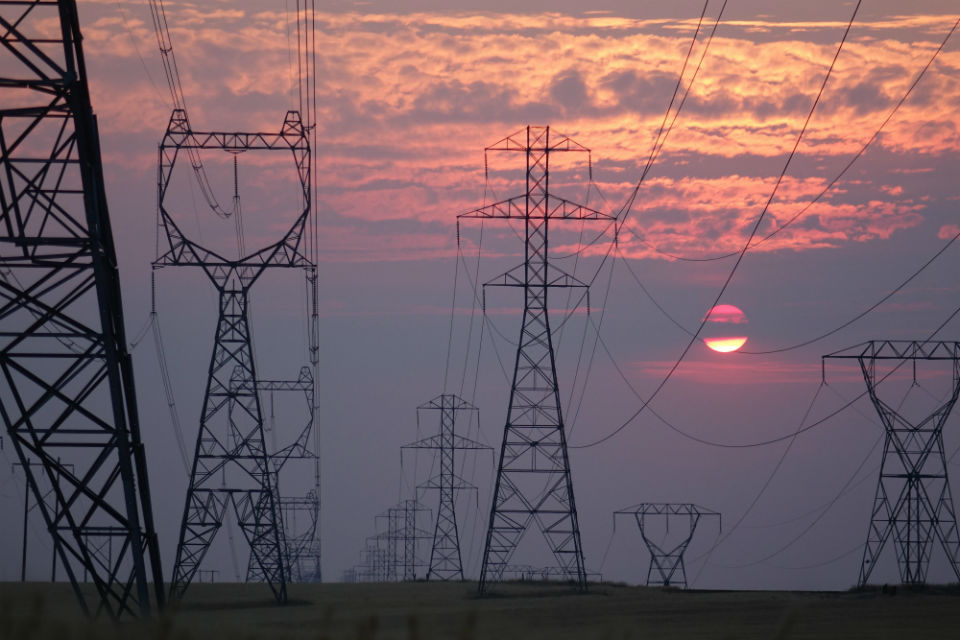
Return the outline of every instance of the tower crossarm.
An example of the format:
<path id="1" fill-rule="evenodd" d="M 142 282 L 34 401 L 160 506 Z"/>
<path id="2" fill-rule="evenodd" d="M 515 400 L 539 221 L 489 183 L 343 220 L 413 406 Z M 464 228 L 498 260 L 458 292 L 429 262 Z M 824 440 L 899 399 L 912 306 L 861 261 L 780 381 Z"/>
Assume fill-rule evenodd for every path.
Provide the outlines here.
<path id="1" fill-rule="evenodd" d="M 952 341 L 908 341 L 874 340 L 858 344 L 823 356 L 823 359 L 856 359 L 865 358 L 877 360 L 960 360 L 960 342 Z"/>
<path id="2" fill-rule="evenodd" d="M 173 109 L 167 130 L 160 144 L 161 150 L 170 149 L 221 150 L 232 152 L 242 152 L 252 150 L 285 150 L 305 152 L 309 150 L 309 141 L 298 112 L 292 110 L 287 112 L 280 132 L 198 131 L 192 130 L 185 109 Z"/>
<path id="3" fill-rule="evenodd" d="M 588 284 L 549 262 L 546 266 L 546 275 L 543 287 L 566 288 L 590 288 Z M 484 283 L 483 286 L 516 287 L 525 287 L 529 286 L 525 279 L 525 264 L 520 264 Z"/>
<path id="4" fill-rule="evenodd" d="M 487 219 L 493 218 L 500 219 L 558 219 L 590 221 L 588 220 L 615 221 L 616 217 L 553 195 L 550 196 L 546 206 L 527 214 L 527 195 L 523 194 L 458 215 L 458 219 L 480 218 Z"/>
<path id="5" fill-rule="evenodd" d="M 402 446 L 401 449 L 438 449 L 442 448 L 472 450 L 492 450 L 492 447 L 458 435 L 452 435 L 452 443 L 444 443 L 442 434 L 437 434 Z"/>
<path id="6" fill-rule="evenodd" d="M 543 126 L 530 126 L 519 130 L 507 136 L 495 143 L 485 148 L 485 152 L 495 151 L 534 152 L 581 152 L 590 154 L 591 150 L 568 136 L 553 132 L 550 136 L 549 127 Z"/>
<path id="7" fill-rule="evenodd" d="M 477 487 L 467 481 L 459 475 L 455 475 L 450 479 L 446 478 L 441 474 L 437 474 L 428 479 L 427 481 L 418 485 L 418 489 L 429 489 L 461 491 L 461 490 L 472 491 L 476 491 Z"/>
<path id="8" fill-rule="evenodd" d="M 216 282 L 218 272 L 227 269 L 246 270 L 246 276 L 252 281 L 261 274 L 263 269 L 273 267 L 298 268 L 312 268 L 312 264 L 302 251 L 303 232 L 308 215 L 307 211 L 303 212 L 281 240 L 256 251 L 240 259 L 229 259 L 212 250 L 204 247 L 186 237 L 166 211 L 161 210 L 162 224 L 166 228 L 168 250 L 153 263 L 154 268 L 173 266 L 203 267 Z"/>

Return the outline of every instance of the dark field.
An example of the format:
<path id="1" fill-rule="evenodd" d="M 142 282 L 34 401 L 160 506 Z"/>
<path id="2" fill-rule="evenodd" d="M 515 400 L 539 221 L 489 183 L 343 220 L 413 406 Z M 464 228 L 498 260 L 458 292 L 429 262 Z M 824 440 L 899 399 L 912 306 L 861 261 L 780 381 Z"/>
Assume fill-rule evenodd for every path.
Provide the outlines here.
<path id="1" fill-rule="evenodd" d="M 682 591 L 595 584 L 587 594 L 577 595 L 565 586 L 536 583 L 499 585 L 494 596 L 476 598 L 474 583 L 341 584 L 291 585 L 289 605 L 275 606 L 265 585 L 195 584 L 179 607 L 154 621 L 113 624 L 107 621 L 88 621 L 82 616 L 67 584 L 0 583 L 0 639 L 96 638 L 191 639 L 396 639 L 567 639 L 806 638 L 888 638 L 909 639 L 960 638 L 960 589 L 933 586 L 922 590 L 899 590 L 893 595 L 876 590 L 860 592 L 768 592 Z"/>

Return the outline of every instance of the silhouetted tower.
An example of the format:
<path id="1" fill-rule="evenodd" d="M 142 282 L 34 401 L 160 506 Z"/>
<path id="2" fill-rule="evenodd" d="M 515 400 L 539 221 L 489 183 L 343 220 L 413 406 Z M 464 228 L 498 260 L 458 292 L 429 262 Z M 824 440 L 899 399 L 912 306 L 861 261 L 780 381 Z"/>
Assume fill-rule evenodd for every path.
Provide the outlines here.
<path id="1" fill-rule="evenodd" d="M 301 459 L 313 464 L 314 487 L 303 497 L 280 495 L 279 507 L 283 525 L 283 550 L 287 577 L 291 582 L 320 581 L 320 556 L 318 526 L 320 504 L 319 497 L 319 456 L 310 447 L 311 435 L 315 426 L 315 382 L 310 367 L 303 366 L 296 380 L 258 380 L 256 386 L 261 395 L 268 394 L 269 418 L 266 429 L 276 438 L 284 425 L 276 425 L 275 394 L 283 392 L 285 396 L 303 394 L 308 418 L 299 429 L 293 441 L 280 447 L 272 443 L 268 446 L 271 466 L 275 476 L 274 487 L 280 487 L 284 468 L 290 460 Z M 248 561 L 246 581 L 262 581 L 266 579 L 251 549 Z M 235 377 L 230 383 L 238 387 L 245 384 L 241 370 L 235 367 Z"/>
<path id="2" fill-rule="evenodd" d="M 871 399 L 885 428 L 884 452 L 858 582 L 859 586 L 865 586 L 886 542 L 893 536 L 902 584 L 925 584 L 934 539 L 939 541 L 956 576 L 960 581 L 960 537 L 947 474 L 947 462 L 944 455 L 942 429 L 960 394 L 960 342 L 870 341 L 824 356 L 824 359 L 857 359 Z M 919 422 L 912 422 L 879 397 L 879 385 L 889 374 L 877 376 L 877 361 L 889 361 L 896 368 L 909 361 L 915 368 L 920 361 L 943 361 L 949 363 L 952 371 L 952 387 L 946 400 Z"/>
<path id="3" fill-rule="evenodd" d="M 484 553 L 479 586 L 481 594 L 490 580 L 498 581 L 528 526 L 535 520 L 566 576 L 581 589 L 586 588 L 586 576 L 558 386 L 548 307 L 548 291 L 554 287 L 588 287 L 549 262 L 549 224 L 551 220 L 610 221 L 613 217 L 552 195 L 549 191 L 549 155 L 559 152 L 590 152 L 565 135 L 551 140 L 549 127 L 528 127 L 485 149 L 523 153 L 526 160 L 526 193 L 464 214 L 458 218 L 515 219 L 524 220 L 525 262 L 484 285 L 519 287 L 524 290 L 524 311 Z"/>
<path id="4" fill-rule="evenodd" d="M 720 513 L 689 503 L 643 503 L 627 510 L 615 511 L 614 515 L 633 515 L 640 531 L 643 540 L 651 555 L 651 559 L 646 580 L 646 585 L 654 585 L 687 587 L 684 559 L 684 554 L 692 539 L 701 518 L 714 516 L 720 519 Z M 658 543 L 651 535 L 646 520 L 652 516 L 662 520 L 668 535 L 671 518 L 686 520 L 687 530 L 676 537 L 662 539 Z"/>
<path id="5" fill-rule="evenodd" d="M 440 463 L 440 473 L 429 480 L 419 488 L 439 490 L 439 503 L 427 576 L 427 580 L 434 578 L 444 581 L 454 579 L 464 580 L 455 505 L 457 490 L 476 489 L 455 473 L 455 456 L 457 450 L 491 450 L 488 446 L 455 434 L 457 415 L 462 412 L 470 412 L 478 418 L 479 409 L 454 394 L 442 394 L 417 408 L 417 419 L 419 424 L 421 411 L 438 411 L 440 418 L 440 433 L 402 447 L 402 449 L 430 449 L 439 451 Z"/>
<path id="6" fill-rule="evenodd" d="M 248 304 L 251 285 L 269 268 L 315 268 L 304 252 L 304 230 L 310 214 L 310 146 L 298 112 L 288 110 L 280 133 L 198 132 L 191 129 L 184 110 L 175 109 L 159 149 L 159 215 L 166 252 L 154 262 L 154 267 L 183 266 L 202 268 L 219 293 L 219 315 L 208 373 L 190 482 L 187 494 L 171 588 L 171 597 L 182 598 L 221 524 L 227 507 L 232 504 L 240 527 L 251 548 L 258 571 L 280 603 L 286 600 L 286 572 L 283 548 L 284 542 L 278 492 L 264 437 L 264 426 L 250 335 Z M 290 152 L 300 180 L 302 210 L 280 241 L 236 259 L 229 259 L 188 239 L 166 208 L 166 195 L 179 153 L 193 150 L 222 150 L 233 154 L 252 151 Z"/>
<path id="7" fill-rule="evenodd" d="M 96 118 L 92 110 L 75 0 L 38 1 L 5 2 L 0 5 L 0 81 L 8 106 L 0 109 L 0 402 L 0 414 L 53 543 L 82 608 L 89 613 L 148 615 L 151 610 L 151 580 L 158 606 L 164 603 L 160 558 L 153 520 L 146 460 L 139 427 L 132 362 L 127 352 L 118 268 L 104 186 Z M 42 500 L 39 473 L 56 489 L 51 500 Z M 104 562 L 96 550 L 105 544 L 114 550 L 111 562 Z M 93 592 L 79 588 L 83 574 L 93 582 Z"/>
<path id="8" fill-rule="evenodd" d="M 406 499 L 375 517 L 375 522 L 385 522 L 385 527 L 375 537 L 385 550 L 386 569 L 383 575 L 383 581 L 412 581 L 416 579 L 416 568 L 423 565 L 416 553 L 418 540 L 430 539 L 430 534 L 416 525 L 420 513 L 430 513 L 429 509 L 414 499 Z"/>

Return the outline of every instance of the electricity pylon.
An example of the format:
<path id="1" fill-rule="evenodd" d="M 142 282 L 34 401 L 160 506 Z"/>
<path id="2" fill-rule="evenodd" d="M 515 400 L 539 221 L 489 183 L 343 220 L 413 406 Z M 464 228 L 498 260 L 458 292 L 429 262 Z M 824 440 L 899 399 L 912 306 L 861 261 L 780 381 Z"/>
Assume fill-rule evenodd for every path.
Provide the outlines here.
<path id="1" fill-rule="evenodd" d="M 139 427 L 132 362 L 127 351 L 117 261 L 106 200 L 97 124 L 91 104 L 75 0 L 37 1 L 0 3 L 0 83 L 8 106 L 0 108 L 0 400 L 0 413 L 55 548 L 83 610 L 114 616 L 151 614 L 151 580 L 158 607 L 165 603 L 160 558 L 154 526 L 145 454 Z M 55 489 L 50 500 L 42 499 L 39 473 Z M 89 576 L 96 594 L 80 588 L 81 575 Z M 96 550 L 105 545 L 114 551 L 108 562 Z"/>
<path id="2" fill-rule="evenodd" d="M 885 428 L 884 452 L 858 582 L 861 587 L 865 585 L 887 541 L 892 535 L 902 584 L 925 584 L 934 540 L 940 541 L 955 576 L 960 580 L 960 542 L 943 447 L 943 427 L 960 394 L 960 342 L 870 341 L 824 356 L 824 359 L 857 359 L 870 397 Z M 950 363 L 952 374 L 952 389 L 946 399 L 922 420 L 913 423 L 879 397 L 879 385 L 886 376 L 877 377 L 876 366 L 878 361 L 891 361 L 896 368 L 909 361 L 915 368 L 918 361 L 944 361 Z"/>
<path id="3" fill-rule="evenodd" d="M 261 394 L 269 393 L 269 419 L 266 429 L 276 440 L 278 428 L 276 424 L 275 397 L 276 392 L 291 392 L 303 395 L 307 411 L 307 419 L 294 440 L 281 448 L 271 442 L 269 457 L 273 472 L 276 476 L 274 486 L 278 487 L 284 467 L 292 459 L 300 459 L 313 462 L 314 487 L 303 497 L 279 496 L 279 506 L 284 531 L 283 552 L 287 577 L 292 583 L 320 579 L 320 564 L 318 525 L 320 505 L 319 494 L 319 455 L 309 447 L 310 437 L 315 425 L 315 382 L 310 367 L 303 366 L 296 380 L 257 380 L 256 387 Z M 251 549 L 246 578 L 248 582 L 266 580 L 264 575 Z M 242 372 L 235 368 L 235 378 L 230 382 L 237 387 L 247 383 L 243 380 Z"/>
<path id="4" fill-rule="evenodd" d="M 429 480 L 419 488 L 439 490 L 439 503 L 427 576 L 427 580 L 434 578 L 444 581 L 455 579 L 464 580 L 455 507 L 456 491 L 466 489 L 476 489 L 455 473 L 455 455 L 457 450 L 490 450 L 491 447 L 455 434 L 455 426 L 458 412 L 471 412 L 478 417 L 479 409 L 454 394 L 442 394 L 417 408 L 417 419 L 419 424 L 421 411 L 440 411 L 440 433 L 403 446 L 402 449 L 423 449 L 438 450 L 440 459 L 440 473 Z"/>
<path id="5" fill-rule="evenodd" d="M 414 499 L 405 499 L 375 517 L 375 523 L 385 522 L 386 526 L 373 537 L 385 547 L 385 560 L 386 564 L 383 581 L 412 581 L 416 579 L 416 567 L 424 565 L 416 555 L 417 541 L 430 538 L 430 534 L 417 526 L 418 514 L 431 511 Z"/>
<path id="6" fill-rule="evenodd" d="M 311 271 L 316 268 L 303 251 L 304 232 L 310 213 L 311 151 L 299 113 L 288 110 L 280 133 L 200 132 L 191 130 L 185 110 L 175 108 L 159 150 L 158 208 L 166 252 L 154 262 L 154 267 L 183 266 L 202 268 L 219 293 L 219 314 L 203 403 L 190 481 L 187 493 L 170 591 L 173 598 L 182 598 L 219 528 L 228 504 L 232 505 L 264 581 L 268 583 L 278 602 L 286 602 L 286 573 L 283 549 L 284 540 L 278 493 L 264 437 L 264 428 L 249 326 L 248 307 L 250 287 L 269 268 L 300 268 Z M 235 154 L 252 151 L 291 152 L 300 182 L 302 210 L 280 241 L 236 259 L 229 259 L 188 239 L 167 210 L 166 198 L 174 167 L 181 153 L 193 150 L 220 150 Z"/>
<path id="7" fill-rule="evenodd" d="M 629 509 L 614 512 L 614 516 L 619 515 L 633 515 L 640 531 L 643 540 L 651 555 L 651 559 L 646 580 L 647 585 L 677 586 L 687 588 L 684 558 L 684 554 L 692 539 L 701 518 L 714 516 L 720 519 L 720 513 L 689 503 L 642 503 Z M 669 533 L 671 518 L 686 519 L 688 527 L 685 533 L 673 538 L 669 542 L 655 541 L 649 533 L 646 520 L 651 516 L 664 519 L 664 525 Z"/>
<path id="8" fill-rule="evenodd" d="M 526 190 L 524 194 L 461 215 L 457 218 L 508 219 L 524 220 L 525 262 L 484 285 L 519 287 L 524 290 L 524 311 L 484 553 L 478 590 L 483 594 L 489 580 L 499 581 L 514 551 L 530 524 L 535 520 L 567 578 L 582 590 L 586 588 L 586 575 L 558 386 L 548 307 L 548 293 L 551 288 L 589 286 L 549 262 L 549 224 L 551 220 L 614 221 L 614 217 L 558 197 L 549 193 L 549 157 L 558 152 L 590 152 L 565 135 L 551 140 L 549 127 L 526 127 L 485 150 L 523 153 L 526 160 Z"/>

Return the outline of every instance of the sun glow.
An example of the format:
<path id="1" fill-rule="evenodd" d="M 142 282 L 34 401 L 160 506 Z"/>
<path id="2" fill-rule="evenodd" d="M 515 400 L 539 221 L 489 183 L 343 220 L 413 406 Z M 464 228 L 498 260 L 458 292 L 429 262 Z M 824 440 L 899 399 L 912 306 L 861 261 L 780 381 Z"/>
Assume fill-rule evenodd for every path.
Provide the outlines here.
<path id="1" fill-rule="evenodd" d="M 747 342 L 748 338 L 742 335 L 731 336 L 730 333 L 743 331 L 742 325 L 747 325 L 747 318 L 743 311 L 734 305 L 726 304 L 720 304 L 712 308 L 706 315 L 703 340 L 707 347 L 714 351 L 721 353 L 728 353 L 737 351 Z M 739 325 L 741 328 L 734 328 L 729 325 Z"/>
<path id="2" fill-rule="evenodd" d="M 711 349 L 718 352 L 725 353 L 733 352 L 741 348 L 747 341 L 747 337 L 731 337 L 729 338 L 709 338 L 704 340 L 705 344 Z"/>

